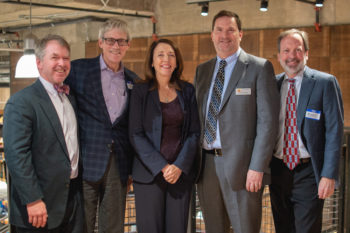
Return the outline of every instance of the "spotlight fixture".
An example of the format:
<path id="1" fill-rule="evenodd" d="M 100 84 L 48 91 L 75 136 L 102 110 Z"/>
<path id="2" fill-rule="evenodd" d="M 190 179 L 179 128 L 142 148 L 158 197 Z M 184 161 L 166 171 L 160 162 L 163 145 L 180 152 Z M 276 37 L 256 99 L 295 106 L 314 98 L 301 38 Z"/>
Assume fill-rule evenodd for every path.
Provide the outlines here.
<path id="1" fill-rule="evenodd" d="M 207 5 L 209 5 L 208 2 L 203 3 L 199 4 L 202 6 L 201 13 L 202 16 L 208 16 L 208 14 L 209 6 Z"/>
<path id="2" fill-rule="evenodd" d="M 323 0 L 316 0 L 316 2 L 315 6 L 318 7 L 323 7 Z"/>
<path id="3" fill-rule="evenodd" d="M 266 0 L 261 0 L 261 2 L 260 11 L 265 12 L 268 10 L 268 1 Z"/>

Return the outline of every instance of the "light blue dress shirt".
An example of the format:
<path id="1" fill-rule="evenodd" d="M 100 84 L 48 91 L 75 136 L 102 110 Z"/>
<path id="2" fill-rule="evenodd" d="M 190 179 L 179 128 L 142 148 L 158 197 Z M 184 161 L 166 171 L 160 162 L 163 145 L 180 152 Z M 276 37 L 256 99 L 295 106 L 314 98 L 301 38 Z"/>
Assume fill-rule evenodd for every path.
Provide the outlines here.
<path id="1" fill-rule="evenodd" d="M 224 95 L 231 77 L 233 71 L 240 53 L 241 52 L 241 48 L 239 48 L 236 53 L 224 59 L 227 63 L 225 67 L 225 77 L 223 89 L 223 92 L 221 96 L 221 102 L 222 102 Z M 221 147 L 220 132 L 219 125 L 220 123 L 218 118 L 217 123 L 216 134 L 216 138 L 213 142 L 212 144 L 208 144 L 206 140 L 204 138 L 203 143 L 203 148 L 207 150 L 216 149 L 220 149 Z M 208 96 L 207 104 L 207 108 L 206 119 L 207 117 L 208 111 L 212 93 L 212 91 L 217 73 L 219 69 L 219 64 L 222 59 L 221 58 L 217 56 L 217 59 L 215 67 L 212 78 Z"/>

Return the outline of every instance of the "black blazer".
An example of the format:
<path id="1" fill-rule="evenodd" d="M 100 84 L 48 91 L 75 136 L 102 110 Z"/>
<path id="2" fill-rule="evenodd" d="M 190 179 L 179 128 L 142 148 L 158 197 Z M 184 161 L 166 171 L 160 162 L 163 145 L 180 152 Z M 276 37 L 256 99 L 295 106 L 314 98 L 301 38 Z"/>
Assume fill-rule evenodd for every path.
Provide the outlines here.
<path id="1" fill-rule="evenodd" d="M 132 174 L 135 181 L 143 183 L 150 183 L 160 173 L 162 168 L 168 163 L 160 153 L 160 149 L 162 128 L 162 112 L 158 93 L 157 89 L 151 90 L 151 83 L 139 83 L 134 86 L 131 97 L 130 106 L 129 133 L 130 141 L 138 155 L 134 158 Z M 185 179 L 194 180 L 196 172 L 193 166 L 193 162 L 198 154 L 200 129 L 198 112 L 194 88 L 191 84 L 181 81 L 181 91 L 177 90 L 177 94 L 184 114 L 184 121 L 181 139 L 182 147 L 174 164 L 182 170 Z"/>
<path id="2" fill-rule="evenodd" d="M 3 129 L 5 155 L 6 161 L 11 177 L 10 216 L 10 220 L 11 224 L 21 227 L 28 228 L 34 228 L 28 222 L 28 218 L 26 204 L 42 199 L 46 205 L 48 215 L 47 228 L 52 229 L 58 227 L 62 222 L 65 213 L 69 190 L 71 167 L 68 153 L 60 120 L 48 94 L 38 79 L 34 84 L 14 94 L 6 104 L 4 115 L 4 131 Z M 74 109 L 76 105 L 72 96 L 68 96 Z"/>

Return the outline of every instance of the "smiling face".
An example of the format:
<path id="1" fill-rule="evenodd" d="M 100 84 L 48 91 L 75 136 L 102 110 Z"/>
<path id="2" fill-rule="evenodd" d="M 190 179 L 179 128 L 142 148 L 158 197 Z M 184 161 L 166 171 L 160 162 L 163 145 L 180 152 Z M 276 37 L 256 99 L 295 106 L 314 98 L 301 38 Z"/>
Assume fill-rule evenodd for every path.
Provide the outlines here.
<path id="1" fill-rule="evenodd" d="M 290 79 L 296 76 L 299 72 L 303 70 L 306 64 L 308 57 L 308 51 L 305 51 L 304 45 L 302 37 L 298 34 L 295 33 L 287 36 L 281 40 L 280 47 L 280 51 L 278 54 L 278 59 L 281 65 Z"/>
<path id="2" fill-rule="evenodd" d="M 61 45 L 57 41 L 53 40 L 48 42 L 42 59 L 37 58 L 36 63 L 37 61 L 37 66 L 40 74 L 44 79 L 53 84 L 61 84 L 65 80 L 69 73 L 70 69 L 70 54 L 67 48 Z"/>
<path id="3" fill-rule="evenodd" d="M 117 42 L 116 42 L 112 45 L 107 44 L 107 41 L 106 41 L 101 38 L 100 38 L 98 42 L 99 46 L 102 50 L 102 54 L 104 61 L 109 68 L 115 71 L 120 68 L 119 67 L 120 63 L 122 59 L 125 55 L 127 50 L 128 50 L 130 44 L 128 43 L 127 45 L 119 46 Z M 106 32 L 103 36 L 105 38 L 122 39 L 127 40 L 127 33 L 117 29 L 113 29 L 111 30 Z"/>
<path id="4" fill-rule="evenodd" d="M 152 65 L 154 68 L 157 80 L 158 79 L 164 77 L 168 78 L 170 80 L 172 74 L 176 67 L 176 55 L 174 49 L 168 44 L 164 43 L 160 43 L 155 47 L 153 55 L 153 61 Z"/>
<path id="5" fill-rule="evenodd" d="M 239 31 L 237 24 L 234 17 L 223 16 L 216 19 L 211 36 L 214 46 L 218 56 L 223 59 L 235 53 L 238 49 L 239 48 L 241 39 L 242 39 L 243 33 L 242 31 Z"/>

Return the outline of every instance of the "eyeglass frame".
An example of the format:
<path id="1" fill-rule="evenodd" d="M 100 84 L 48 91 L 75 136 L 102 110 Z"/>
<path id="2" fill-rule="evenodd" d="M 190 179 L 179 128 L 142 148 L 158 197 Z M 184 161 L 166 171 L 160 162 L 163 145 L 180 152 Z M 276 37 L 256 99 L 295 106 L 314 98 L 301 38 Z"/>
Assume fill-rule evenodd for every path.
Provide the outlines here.
<path id="1" fill-rule="evenodd" d="M 102 37 L 102 41 L 103 40 L 105 41 L 107 45 L 112 46 L 114 46 L 116 42 L 118 45 L 119 46 L 128 46 L 129 44 L 129 40 L 127 39 L 121 39 L 123 38 L 116 39 L 111 37 L 107 38 L 106 37 Z M 120 44 L 123 43 L 124 43 L 125 41 L 125 44 Z M 111 43 L 112 41 L 113 43 L 113 44 Z"/>

